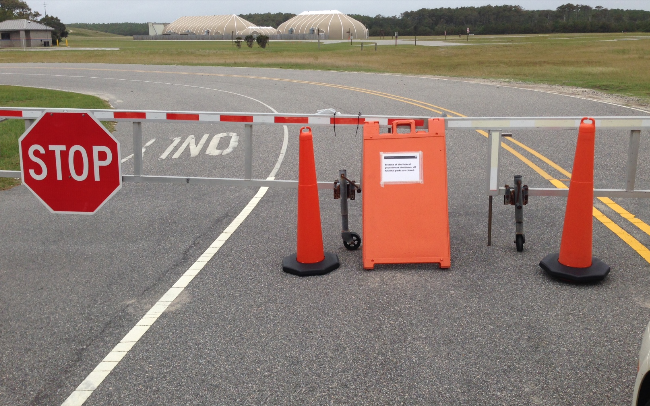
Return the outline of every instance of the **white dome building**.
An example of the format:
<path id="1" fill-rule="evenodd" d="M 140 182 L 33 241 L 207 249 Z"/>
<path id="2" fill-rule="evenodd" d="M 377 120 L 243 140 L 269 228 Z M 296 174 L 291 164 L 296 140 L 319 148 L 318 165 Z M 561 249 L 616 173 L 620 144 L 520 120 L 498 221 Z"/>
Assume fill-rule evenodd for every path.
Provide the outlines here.
<path id="1" fill-rule="evenodd" d="M 265 35 L 269 36 L 272 35 L 277 35 L 278 33 L 277 29 L 276 29 L 272 27 L 250 26 L 245 29 L 241 32 L 241 35 L 254 35 L 252 36 Z"/>
<path id="2" fill-rule="evenodd" d="M 272 35 L 277 34 L 277 30 L 271 27 L 257 27 L 252 23 L 234 14 L 232 15 L 194 16 L 181 17 L 165 27 L 163 34 L 213 35 L 229 35 L 233 33 L 235 36 L 250 35 L 258 35 L 262 34 L 267 35 Z"/>
<path id="3" fill-rule="evenodd" d="M 319 29 L 330 37 L 328 39 L 347 39 L 351 36 L 355 39 L 368 39 L 368 31 L 362 23 L 336 10 L 325 10 L 323 11 L 306 11 L 281 24 L 277 29 L 280 34 L 316 34 Z"/>

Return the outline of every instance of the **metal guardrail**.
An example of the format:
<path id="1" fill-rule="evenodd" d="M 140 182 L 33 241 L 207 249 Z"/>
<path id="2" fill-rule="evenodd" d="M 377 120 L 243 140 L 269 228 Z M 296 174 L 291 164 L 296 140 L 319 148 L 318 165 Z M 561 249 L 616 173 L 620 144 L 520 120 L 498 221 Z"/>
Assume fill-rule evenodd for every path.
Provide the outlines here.
<path id="1" fill-rule="evenodd" d="M 0 119 L 23 119 L 27 129 L 46 112 L 78 112 L 91 113 L 100 121 L 133 122 L 134 175 L 123 175 L 124 182 L 235 185 L 239 186 L 297 188 L 297 181 L 252 179 L 253 157 L 253 125 L 348 125 L 361 126 L 368 121 L 376 121 L 383 126 L 391 125 L 395 120 L 416 120 L 416 127 L 426 127 L 429 116 L 399 116 L 327 114 L 297 114 L 275 113 L 170 111 L 134 110 L 97 110 L 26 108 L 0 108 Z M 227 178 L 152 176 L 142 175 L 142 124 L 151 122 L 160 123 L 244 123 L 243 145 L 245 153 L 244 178 Z M 487 196 L 505 195 L 505 188 L 498 185 L 501 138 L 506 134 L 502 130 L 523 129 L 578 129 L 583 117 L 444 117 L 447 130 L 488 130 Z M 597 129 L 629 129 L 630 133 L 626 184 L 624 189 L 594 189 L 594 197 L 631 198 L 650 198 L 650 190 L 636 190 L 635 186 L 641 130 L 650 130 L 650 116 L 613 116 L 609 117 L 594 117 Z M 529 196 L 553 196 L 566 197 L 569 189 L 541 188 L 529 188 Z M 21 177 L 20 171 L 0 171 L 0 177 Z M 319 182 L 319 189 L 333 189 L 333 182 Z"/>
<path id="2" fill-rule="evenodd" d="M 628 117 L 620 119 L 621 127 L 630 129 L 625 189 L 594 189 L 594 197 L 627 198 L 650 198 L 650 190 L 635 190 L 641 129 L 648 129 L 649 118 L 631 119 Z M 503 137 L 511 136 L 511 134 L 504 133 L 500 130 L 490 130 L 488 138 L 489 142 L 487 172 L 488 176 L 487 185 L 487 195 L 491 197 L 507 194 L 505 187 L 500 187 L 498 183 L 500 166 L 499 166 L 501 146 L 501 141 Z M 568 189 L 550 188 L 528 188 L 528 196 L 545 196 L 568 197 Z M 601 122 L 605 128 L 617 128 L 611 118 L 595 118 L 596 123 Z M 577 127 L 552 127 L 555 128 L 579 129 L 579 119 Z M 529 128 L 527 127 L 504 127 L 509 128 Z M 536 128 L 550 128 L 548 127 L 532 127 Z M 597 123 L 595 128 L 599 128 Z M 641 124 L 636 126 L 633 124 Z"/>

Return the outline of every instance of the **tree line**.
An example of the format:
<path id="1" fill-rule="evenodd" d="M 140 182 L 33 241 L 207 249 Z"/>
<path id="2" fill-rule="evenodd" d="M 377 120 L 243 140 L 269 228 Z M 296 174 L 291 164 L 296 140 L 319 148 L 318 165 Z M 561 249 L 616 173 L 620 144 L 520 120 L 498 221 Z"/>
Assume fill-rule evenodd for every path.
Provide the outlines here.
<path id="1" fill-rule="evenodd" d="M 568 3 L 551 10 L 526 10 L 519 6 L 493 6 L 423 9 L 405 12 L 397 16 L 374 16 L 350 15 L 365 25 L 371 36 L 390 35 L 397 31 L 401 35 L 424 35 L 465 34 L 468 27 L 474 34 L 522 34 L 555 33 L 626 32 L 650 32 L 650 11 L 636 10 L 608 9 L 600 6 L 594 7 Z"/>
<path id="2" fill-rule="evenodd" d="M 375 17 L 351 14 L 350 16 L 362 22 L 368 28 L 370 36 L 393 35 L 396 31 L 401 35 L 444 35 L 445 31 L 451 35 L 465 33 L 468 27 L 474 34 L 524 34 L 547 33 L 632 32 L 650 32 L 650 11 L 636 10 L 608 9 L 601 6 L 593 7 L 586 5 L 568 3 L 551 10 L 526 10 L 519 6 L 514 5 L 448 8 L 422 9 L 415 11 L 407 11 L 395 16 L 376 15 Z M 270 26 L 276 27 L 296 15 L 288 13 L 258 13 L 241 15 L 241 17 L 259 26 Z"/>
<path id="3" fill-rule="evenodd" d="M 242 18 L 249 21 L 257 26 L 270 27 L 276 28 L 283 23 L 295 16 L 295 14 L 289 13 L 255 13 L 251 14 L 244 14 L 238 15 Z"/>

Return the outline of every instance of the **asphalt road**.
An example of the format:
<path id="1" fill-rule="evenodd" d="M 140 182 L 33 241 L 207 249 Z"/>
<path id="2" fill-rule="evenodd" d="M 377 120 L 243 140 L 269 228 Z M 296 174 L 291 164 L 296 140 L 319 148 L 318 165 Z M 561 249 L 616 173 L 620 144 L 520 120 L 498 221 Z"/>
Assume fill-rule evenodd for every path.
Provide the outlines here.
<path id="1" fill-rule="evenodd" d="M 382 266 L 371 272 L 362 270 L 361 251 L 345 251 L 340 240 L 339 202 L 323 190 L 320 195 L 325 249 L 340 255 L 341 268 L 323 277 L 299 278 L 281 272 L 281 259 L 295 251 L 296 191 L 270 189 L 217 253 L 117 365 L 87 400 L 87 405 L 228 404 L 376 404 L 521 405 L 630 404 L 641 334 L 650 318 L 650 265 L 616 234 L 594 219 L 594 254 L 610 265 L 613 272 L 597 285 L 577 286 L 550 279 L 537 266 L 542 257 L 559 249 L 565 198 L 532 198 L 525 208 L 526 246 L 521 254 L 514 247 L 514 209 L 496 203 L 492 247 L 486 247 L 487 201 L 484 192 L 487 140 L 475 131 L 449 131 L 447 141 L 452 268 L 444 271 L 430 265 Z M 127 183 L 95 216 L 52 215 L 24 186 L 0 192 L 0 405 L 53 405 L 62 403 L 243 210 L 259 190 L 246 188 Z M 174 66 L 0 64 L 0 83 L 67 90 L 106 97 L 115 108 L 134 109 L 309 113 L 328 107 L 346 114 L 439 115 L 390 95 L 426 102 L 469 116 L 566 116 L 649 115 L 623 107 L 540 92 L 433 78 L 354 73 Z M 163 155 L 174 139 L 243 131 L 242 125 L 144 124 L 145 144 L 145 174 L 238 177 L 243 175 L 243 151 L 239 145 L 226 155 Z M 334 180 L 342 167 L 359 179 L 361 135 L 340 126 L 314 128 L 318 179 Z M 624 131 L 598 131 L 596 151 L 596 187 L 619 188 L 624 185 L 628 134 Z M 574 131 L 521 131 L 513 136 L 570 172 L 576 137 Z M 285 139 L 282 126 L 255 126 L 254 177 L 266 178 L 277 164 Z M 501 184 L 509 183 L 519 173 L 530 187 L 550 187 L 549 182 L 516 157 L 504 152 Z M 276 178 L 297 179 L 297 127 L 289 127 L 288 148 Z M 650 237 L 596 199 L 595 206 L 647 247 Z M 650 189 L 649 147 L 643 134 L 637 188 Z M 650 209 L 645 201 L 616 200 L 639 219 L 650 223 Z M 131 152 L 131 124 L 118 124 L 116 133 L 126 158 Z M 351 229 L 361 233 L 361 199 L 351 203 Z M 514 148 L 559 180 L 565 176 L 521 148 Z M 123 174 L 132 173 L 132 160 L 123 163 Z M 368 93 L 362 89 L 385 92 L 384 97 Z"/>

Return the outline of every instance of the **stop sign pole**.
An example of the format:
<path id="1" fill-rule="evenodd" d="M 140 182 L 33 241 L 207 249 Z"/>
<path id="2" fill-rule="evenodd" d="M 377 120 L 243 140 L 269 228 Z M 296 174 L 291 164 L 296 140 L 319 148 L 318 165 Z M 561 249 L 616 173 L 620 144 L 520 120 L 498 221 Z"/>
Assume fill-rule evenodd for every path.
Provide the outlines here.
<path id="1" fill-rule="evenodd" d="M 46 111 L 19 139 L 21 172 L 24 185 L 34 193 L 52 213 L 93 214 L 111 197 L 121 188 L 122 179 L 119 142 L 89 113 L 63 113 Z"/>

